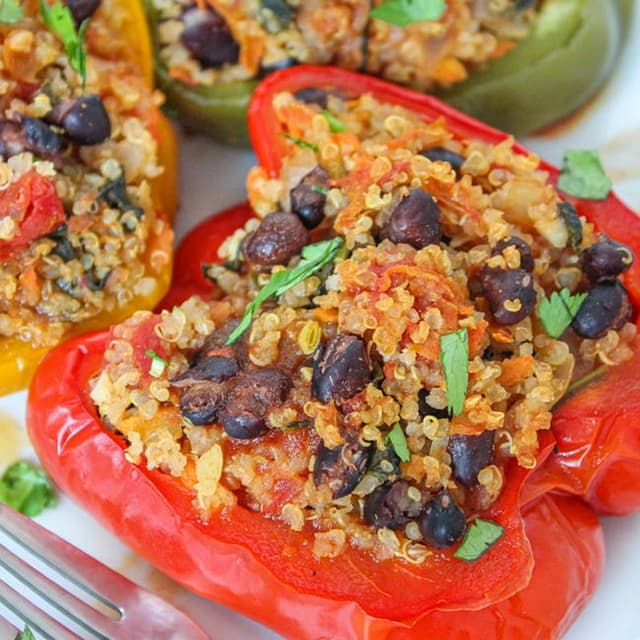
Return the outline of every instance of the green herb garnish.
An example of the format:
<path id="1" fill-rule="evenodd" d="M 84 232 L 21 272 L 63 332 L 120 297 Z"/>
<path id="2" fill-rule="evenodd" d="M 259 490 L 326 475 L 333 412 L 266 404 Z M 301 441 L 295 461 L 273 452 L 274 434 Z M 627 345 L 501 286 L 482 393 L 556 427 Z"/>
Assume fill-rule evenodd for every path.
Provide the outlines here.
<path id="1" fill-rule="evenodd" d="M 335 258 L 344 241 L 341 237 L 335 237 L 331 239 L 305 246 L 302 250 L 301 259 L 295 267 L 274 272 L 267 284 L 262 287 L 252 302 L 247 306 L 239 324 L 229 336 L 225 343 L 226 347 L 233 344 L 246 330 L 250 325 L 254 315 L 263 302 L 274 295 L 278 297 L 297 284 L 307 278 Z"/>
<path id="2" fill-rule="evenodd" d="M 24 17 L 24 12 L 19 3 L 15 0 L 0 0 L 0 24 L 14 24 L 20 21 Z"/>
<path id="3" fill-rule="evenodd" d="M 347 131 L 347 127 L 345 123 L 336 116 L 327 110 L 323 110 L 322 114 L 326 120 L 332 133 L 341 133 Z"/>
<path id="4" fill-rule="evenodd" d="M 468 561 L 475 561 L 485 553 L 504 535 L 504 531 L 503 527 L 496 523 L 491 521 L 478 518 L 468 528 L 462 543 L 453 556 L 457 558 Z"/>
<path id="5" fill-rule="evenodd" d="M 408 462 L 411 457 L 405 434 L 399 422 L 396 422 L 391 431 L 387 434 L 386 439 L 390 443 L 399 459 L 403 462 Z"/>
<path id="6" fill-rule="evenodd" d="M 311 191 L 325 196 L 329 194 L 329 189 L 320 185 L 312 185 L 311 187 Z"/>
<path id="7" fill-rule="evenodd" d="M 84 45 L 84 40 L 88 24 L 88 19 L 82 22 L 77 29 L 70 8 L 58 1 L 50 7 L 45 0 L 39 0 L 40 10 L 44 23 L 48 28 L 59 36 L 63 43 L 71 67 L 81 76 L 83 91 L 86 83 L 86 53 Z"/>
<path id="8" fill-rule="evenodd" d="M 156 378 L 161 376 L 164 372 L 169 363 L 168 361 L 162 358 L 158 353 L 151 349 L 147 349 L 144 354 L 151 358 L 151 365 L 149 371 L 149 375 Z"/>
<path id="9" fill-rule="evenodd" d="M 555 339 L 559 338 L 571 323 L 575 317 L 587 295 L 586 293 L 572 295 L 567 288 L 563 288 L 560 292 L 553 292 L 549 298 L 543 298 L 538 305 L 538 310 L 539 316 L 545 330 L 549 336 Z"/>
<path id="10" fill-rule="evenodd" d="M 579 150 L 575 151 L 568 151 L 564 154 L 561 172 L 558 181 L 558 187 L 564 192 L 577 197 L 588 199 L 601 200 L 606 199 L 612 188 L 612 183 L 603 170 L 598 153 L 590 150 Z"/>
<path id="11" fill-rule="evenodd" d="M 286 133 L 281 134 L 288 140 L 300 148 L 304 148 L 309 149 L 315 152 L 319 152 L 319 148 L 316 144 L 312 143 L 300 138 L 296 138 Z"/>
<path id="12" fill-rule="evenodd" d="M 20 460 L 10 465 L 0 479 L 0 501 L 29 517 L 37 516 L 46 508 L 55 505 L 55 496 L 53 486 L 42 468 L 26 460 Z"/>
<path id="13" fill-rule="evenodd" d="M 34 635 L 30 628 L 27 626 L 25 626 L 24 630 L 16 636 L 15 640 L 36 640 Z"/>
<path id="14" fill-rule="evenodd" d="M 464 328 L 457 331 L 440 337 L 440 361 L 443 367 L 446 385 L 448 408 L 449 413 L 455 415 L 462 413 L 468 385 L 468 368 L 469 354 L 468 333 Z"/>
<path id="15" fill-rule="evenodd" d="M 447 8 L 447 3 L 443 0 L 386 0 L 370 12 L 371 17 L 377 19 L 402 27 L 417 22 L 438 20 L 445 12 Z"/>

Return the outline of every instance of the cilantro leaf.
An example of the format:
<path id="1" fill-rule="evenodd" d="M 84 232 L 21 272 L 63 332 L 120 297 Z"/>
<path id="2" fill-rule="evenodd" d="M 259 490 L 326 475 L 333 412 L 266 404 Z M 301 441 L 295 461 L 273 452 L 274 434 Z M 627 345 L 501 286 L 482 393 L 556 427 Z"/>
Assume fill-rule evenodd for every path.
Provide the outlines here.
<path id="1" fill-rule="evenodd" d="M 288 140 L 300 148 L 304 148 L 309 149 L 315 152 L 319 152 L 319 147 L 315 144 L 307 141 L 303 139 L 294 137 L 286 133 L 281 134 Z"/>
<path id="2" fill-rule="evenodd" d="M 407 462 L 411 459 L 411 456 L 405 434 L 399 422 L 396 422 L 391 431 L 387 434 L 386 439 L 392 446 L 400 461 Z"/>
<path id="3" fill-rule="evenodd" d="M 50 7 L 45 0 L 39 0 L 41 15 L 45 24 L 50 30 L 58 35 L 62 41 L 71 67 L 81 76 L 83 91 L 86 83 L 86 54 L 84 46 L 84 40 L 88 24 L 88 19 L 83 21 L 78 30 L 69 7 L 58 1 Z"/>
<path id="4" fill-rule="evenodd" d="M 325 110 L 321 112 L 323 116 L 326 120 L 332 133 L 341 133 L 347 131 L 347 127 L 345 123 L 336 116 L 329 111 Z"/>
<path id="5" fill-rule="evenodd" d="M 24 17 L 24 12 L 19 3 L 15 0 L 0 0 L 0 24 L 14 24 L 20 21 Z"/>
<path id="6" fill-rule="evenodd" d="M 416 22 L 437 20 L 444 14 L 447 8 L 447 3 L 443 0 L 386 0 L 369 12 L 370 16 L 377 19 L 402 27 Z"/>
<path id="7" fill-rule="evenodd" d="M 26 460 L 20 460 L 9 466 L 0 479 L 0 501 L 29 517 L 37 516 L 46 508 L 55 505 L 54 488 L 43 469 Z"/>
<path id="8" fill-rule="evenodd" d="M 267 284 L 262 287 L 252 302 L 247 306 L 239 324 L 229 336 L 225 343 L 226 347 L 233 344 L 247 329 L 250 325 L 254 315 L 262 304 L 271 296 L 280 296 L 295 285 L 304 280 L 335 258 L 344 241 L 341 237 L 335 237 L 331 239 L 305 246 L 301 253 L 301 259 L 295 267 L 274 272 Z"/>
<path id="9" fill-rule="evenodd" d="M 25 626 L 24 630 L 16 636 L 15 640 L 35 640 L 35 636 L 34 636 L 32 631 L 31 630 L 28 626 Z"/>
<path id="10" fill-rule="evenodd" d="M 605 174 L 597 152 L 589 150 L 578 150 L 574 151 L 568 151 L 564 154 L 561 172 L 558 181 L 558 188 L 567 193 L 574 196 L 587 199 L 601 200 L 606 199 L 612 188 L 612 182 Z"/>
<path id="11" fill-rule="evenodd" d="M 583 302 L 588 297 L 586 293 L 572 295 L 567 288 L 563 288 L 560 292 L 553 292 L 549 298 L 543 298 L 538 305 L 538 310 L 539 316 L 545 330 L 549 336 L 555 339 L 559 338 L 571 323 L 578 312 Z"/>
<path id="12" fill-rule="evenodd" d="M 448 408 L 450 414 L 457 415 L 462 413 L 468 385 L 468 371 L 469 349 L 467 330 L 463 328 L 457 331 L 440 337 L 440 361 L 443 367 L 446 385 Z"/>
<path id="13" fill-rule="evenodd" d="M 476 560 L 486 553 L 504 534 L 504 528 L 496 523 L 491 521 L 478 518 L 470 525 L 460 546 L 453 555 L 457 558 L 468 561 L 472 561 Z"/>

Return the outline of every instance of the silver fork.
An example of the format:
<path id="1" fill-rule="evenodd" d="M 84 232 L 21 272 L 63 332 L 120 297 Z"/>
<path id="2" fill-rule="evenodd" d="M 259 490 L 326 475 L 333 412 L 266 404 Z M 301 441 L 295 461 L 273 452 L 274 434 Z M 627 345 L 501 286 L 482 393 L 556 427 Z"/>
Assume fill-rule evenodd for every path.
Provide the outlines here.
<path id="1" fill-rule="evenodd" d="M 209 640 L 209 636 L 183 613 L 165 601 L 143 589 L 34 522 L 0 503 L 0 533 L 27 552 L 66 579 L 99 605 L 95 608 L 43 574 L 0 542 L 0 566 L 26 588 L 20 590 L 24 594 L 27 589 L 43 602 L 61 613 L 58 621 L 30 599 L 19 593 L 0 577 L 0 603 L 26 623 L 38 637 L 50 640 Z M 0 638 L 15 638 L 17 630 L 0 619 Z"/>

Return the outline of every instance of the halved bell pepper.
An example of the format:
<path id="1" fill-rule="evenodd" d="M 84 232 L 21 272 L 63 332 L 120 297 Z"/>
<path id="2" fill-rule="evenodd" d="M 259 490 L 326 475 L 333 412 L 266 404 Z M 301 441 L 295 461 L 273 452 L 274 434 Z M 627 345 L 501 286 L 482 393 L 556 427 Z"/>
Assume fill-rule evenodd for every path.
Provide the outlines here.
<path id="1" fill-rule="evenodd" d="M 195 493 L 178 480 L 156 469 L 151 471 L 126 459 L 124 440 L 102 424 L 89 396 L 90 382 L 100 366 L 111 333 L 103 332 L 71 340 L 48 353 L 30 388 L 27 417 L 29 435 L 39 456 L 56 483 L 132 548 L 168 575 L 201 595 L 214 599 L 266 624 L 292 640 L 318 640 L 329 637 L 350 640 L 411 640 L 435 634 L 455 640 L 467 637 L 469 633 L 484 640 L 555 640 L 568 628 L 595 589 L 603 564 L 603 542 L 601 529 L 592 511 L 576 499 L 547 495 L 522 507 L 518 494 L 528 472 L 512 464 L 506 471 L 505 490 L 489 516 L 505 525 L 506 534 L 486 555 L 472 563 L 453 559 L 448 551 L 436 554 L 418 568 L 407 563 L 377 562 L 351 549 L 336 559 L 312 557 L 308 535 L 291 531 L 287 526 L 238 506 L 216 512 L 205 522 L 195 504 Z M 152 328 L 138 336 L 134 349 L 154 347 Z M 231 230 L 238 225 L 231 209 L 223 218 Z M 551 440 L 543 437 L 540 460 L 549 454 Z"/>
<path id="2" fill-rule="evenodd" d="M 537 476 L 542 484 L 537 493 L 557 488 L 583 497 L 597 512 L 623 514 L 640 510 L 640 438 L 637 427 L 640 417 L 640 345 L 636 344 L 635 357 L 623 366 L 608 368 L 602 376 L 578 391 L 554 412 L 553 431 L 557 441 L 555 452 Z M 400 105 L 429 119 L 445 117 L 452 132 L 462 139 L 478 139 L 495 144 L 508 138 L 506 134 L 472 119 L 437 100 L 370 77 L 343 70 L 308 66 L 301 66 L 274 73 L 257 88 L 249 110 L 250 136 L 260 164 L 271 176 L 276 176 L 288 145 L 271 105 L 274 96 L 283 91 L 294 92 L 311 86 L 337 91 L 347 96 L 369 93 L 381 101 Z M 572 202 L 579 214 L 593 223 L 599 231 L 630 246 L 640 256 L 640 218 L 612 193 L 603 201 L 579 199 L 563 194 L 564 199 Z M 634 308 L 634 317 L 637 322 L 640 305 L 640 265 L 637 260 L 623 278 Z M 540 167 L 548 172 L 553 183 L 557 181 L 559 170 L 543 161 Z M 513 147 L 524 154 L 527 150 L 517 144 Z M 527 483 L 530 491 L 535 493 L 532 483 Z M 600 402 L 606 397 L 615 401 Z"/>
<path id="3" fill-rule="evenodd" d="M 517 135 L 530 133 L 568 114 L 592 95 L 602 84 L 610 71 L 619 49 L 624 15 L 628 15 L 629 0 L 543 0 L 529 35 L 504 55 L 471 71 L 468 79 L 438 93 L 442 99 L 470 115 Z M 245 121 L 247 105 L 257 82 L 253 80 L 208 86 L 190 85 L 170 76 L 165 65 L 160 59 L 156 45 L 155 61 L 157 82 L 166 94 L 179 119 L 190 129 L 201 131 L 227 144 L 247 145 Z M 157 27 L 157 15 L 150 0 L 145 0 L 152 31 Z"/>
<path id="4" fill-rule="evenodd" d="M 104 0 L 99 11 L 100 28 L 118 36 L 110 39 L 110 47 L 106 49 L 104 34 L 93 33 L 91 25 L 87 33 L 87 48 L 90 53 L 95 50 L 99 55 L 132 66 L 144 79 L 150 92 L 153 87 L 149 33 L 142 5 L 138 0 Z M 173 218 L 177 205 L 177 144 L 171 124 L 157 108 L 142 115 L 158 145 L 158 164 L 164 167 L 163 173 L 151 181 L 153 201 L 158 215 L 168 220 Z M 108 326 L 127 317 L 139 308 L 152 308 L 165 293 L 169 285 L 171 265 L 165 265 L 160 269 L 152 266 L 154 251 L 159 249 L 172 253 L 172 234 L 169 228 L 150 242 L 146 254 L 146 267 L 156 278 L 156 284 L 152 290 L 135 296 L 126 304 L 108 312 L 104 312 L 87 321 L 76 324 L 65 334 L 65 338 Z M 47 352 L 49 348 L 36 348 L 16 338 L 2 337 L 0 341 L 0 395 L 19 390 L 28 385 L 37 366 Z M 49 225 L 40 235 L 49 232 L 53 225 Z"/>

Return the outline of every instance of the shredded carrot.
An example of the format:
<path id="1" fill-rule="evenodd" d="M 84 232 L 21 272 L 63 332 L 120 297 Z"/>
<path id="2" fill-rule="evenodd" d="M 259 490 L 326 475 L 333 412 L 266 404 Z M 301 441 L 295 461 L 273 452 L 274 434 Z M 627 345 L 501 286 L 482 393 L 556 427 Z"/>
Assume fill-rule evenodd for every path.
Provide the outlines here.
<path id="1" fill-rule="evenodd" d="M 437 63 L 433 73 L 434 78 L 438 81 L 446 84 L 458 82 L 464 80 L 467 76 L 467 72 L 463 64 L 456 58 L 452 56 L 446 56 Z"/>
<path id="2" fill-rule="evenodd" d="M 517 46 L 517 42 L 513 40 L 498 40 L 496 47 L 491 54 L 490 59 L 496 59 L 502 56 L 512 49 Z"/>
<path id="3" fill-rule="evenodd" d="M 317 308 L 313 311 L 315 316 L 321 323 L 338 323 L 338 309 L 329 309 Z"/>
<path id="4" fill-rule="evenodd" d="M 534 358 L 530 355 L 515 356 L 501 362 L 502 372 L 498 379 L 501 385 L 506 387 L 510 387 L 523 381 L 533 373 L 534 363 Z"/>

